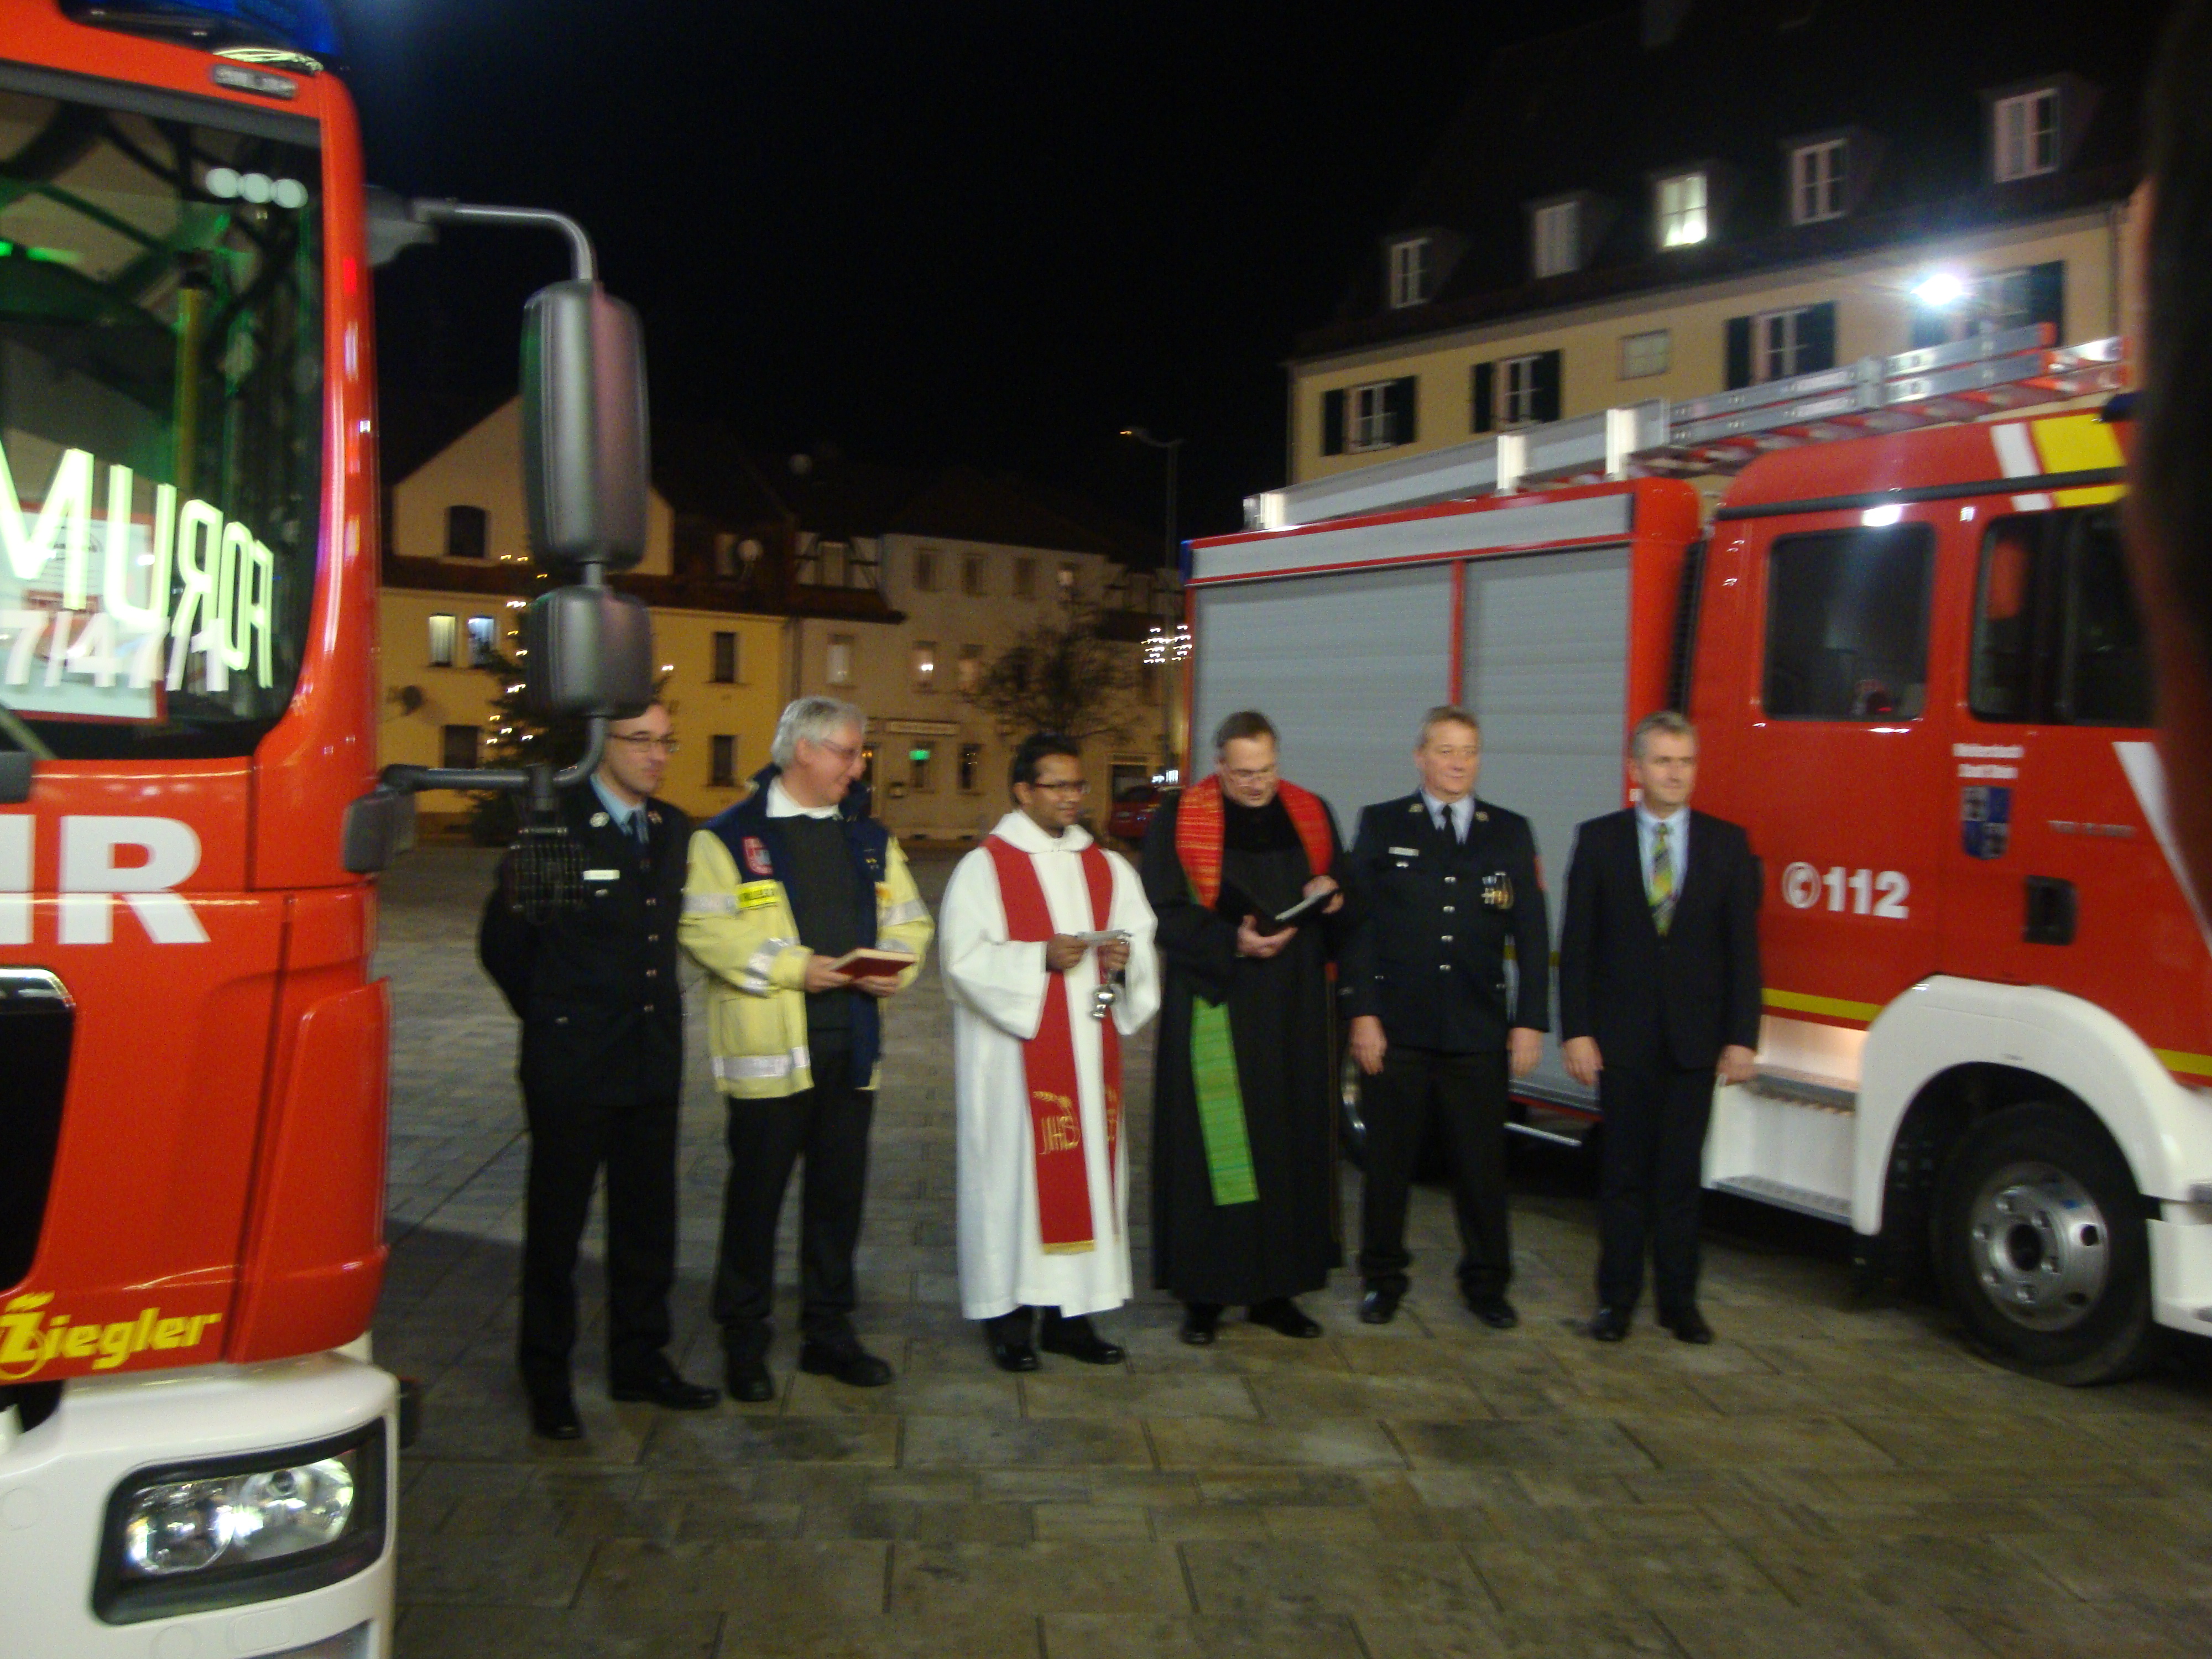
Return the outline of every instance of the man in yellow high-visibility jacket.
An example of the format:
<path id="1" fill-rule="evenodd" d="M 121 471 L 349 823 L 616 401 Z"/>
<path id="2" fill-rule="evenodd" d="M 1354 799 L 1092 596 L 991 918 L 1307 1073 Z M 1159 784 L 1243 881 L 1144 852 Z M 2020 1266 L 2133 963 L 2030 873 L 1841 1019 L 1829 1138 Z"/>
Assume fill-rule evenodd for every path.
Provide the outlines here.
<path id="1" fill-rule="evenodd" d="M 757 1403 L 775 1395 L 767 1365 L 775 1234 L 793 1162 L 806 1159 L 799 1252 L 803 1298 L 799 1368 L 865 1388 L 890 1382 L 891 1367 L 863 1348 L 853 1327 L 855 1252 L 864 1198 L 868 1134 L 880 1069 L 880 1002 L 911 984 L 934 929 L 901 849 L 858 791 L 865 718 L 856 707 L 826 697 L 801 697 L 785 708 L 755 793 L 702 827 L 692 837 L 679 939 L 710 975 L 707 1011 L 714 1072 L 728 1111 L 729 1174 L 712 1309 L 722 1331 L 732 1397 Z M 892 978 L 854 978 L 830 964 L 865 946 L 909 953 L 916 962 Z"/>

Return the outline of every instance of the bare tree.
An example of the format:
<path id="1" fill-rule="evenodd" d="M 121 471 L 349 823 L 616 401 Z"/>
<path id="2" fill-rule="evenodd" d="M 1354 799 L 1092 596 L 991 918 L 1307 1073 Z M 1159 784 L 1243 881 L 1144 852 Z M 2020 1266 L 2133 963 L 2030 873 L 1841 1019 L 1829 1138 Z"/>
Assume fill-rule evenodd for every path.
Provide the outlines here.
<path id="1" fill-rule="evenodd" d="M 974 689 L 964 694 L 967 702 L 993 716 L 1000 726 L 1018 732 L 1049 731 L 1078 740 L 1124 738 L 1133 720 L 1139 671 L 1135 647 L 1103 636 L 1096 608 L 1085 607 L 1026 629 L 987 665 Z"/>

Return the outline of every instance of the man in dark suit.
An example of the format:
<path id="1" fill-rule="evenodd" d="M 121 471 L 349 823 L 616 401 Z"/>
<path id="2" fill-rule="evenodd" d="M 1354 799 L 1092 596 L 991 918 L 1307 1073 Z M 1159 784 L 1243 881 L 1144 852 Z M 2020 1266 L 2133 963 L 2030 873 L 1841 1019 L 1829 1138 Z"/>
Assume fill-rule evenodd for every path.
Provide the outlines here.
<path id="1" fill-rule="evenodd" d="M 1645 1237 L 1650 1236 L 1659 1322 L 1684 1342 L 1710 1343 L 1713 1334 L 1695 1304 L 1702 1152 L 1716 1082 L 1744 1083 L 1753 1075 L 1762 1003 L 1756 921 L 1762 878 L 1742 828 L 1688 808 L 1696 775 L 1697 734 L 1684 716 L 1664 711 L 1641 720 L 1632 738 L 1628 771 L 1641 792 L 1638 805 L 1580 825 L 1568 878 L 1559 972 L 1563 1057 L 1571 1076 L 1598 1089 L 1603 1117 L 1598 1310 L 1589 1329 L 1599 1341 L 1625 1338 L 1643 1282 Z"/>
<path id="2" fill-rule="evenodd" d="M 506 868 L 484 908 L 479 957 L 523 1023 L 520 1074 L 531 1136 L 518 1359 L 538 1435 L 562 1441 L 582 1436 L 568 1372 L 576 1330 L 575 1258 L 599 1168 L 605 1165 L 610 1390 L 614 1398 L 689 1410 L 712 1406 L 717 1392 L 683 1380 L 666 1357 L 677 1235 L 676 1153 L 684 1035 L 676 943 L 691 823 L 680 810 L 653 799 L 675 744 L 666 708 L 656 702 L 639 717 L 611 724 L 603 762 L 590 780 L 562 792 L 558 810 L 584 863 L 581 904 L 533 925 L 509 902 Z"/>
<path id="3" fill-rule="evenodd" d="M 1431 1123 L 1445 1147 L 1462 1251 L 1457 1275 L 1462 1293 L 1481 1323 L 1502 1330 L 1519 1322 L 1505 1292 L 1511 1273 L 1504 1164 L 1508 1079 L 1534 1068 L 1547 1024 L 1550 940 L 1533 836 L 1526 818 L 1475 798 L 1482 734 L 1474 714 L 1449 705 L 1428 711 L 1413 757 L 1422 783 L 1414 793 L 1364 809 L 1349 862 L 1357 921 L 1344 961 L 1344 997 L 1352 1018 L 1350 1048 L 1361 1070 L 1366 1148 L 1360 1268 L 1365 1287 L 1359 1316 L 1366 1323 L 1388 1323 L 1408 1285 L 1404 1229 L 1412 1166 Z M 1510 939 L 1518 966 L 1515 994 L 1508 999 L 1503 951 Z"/>

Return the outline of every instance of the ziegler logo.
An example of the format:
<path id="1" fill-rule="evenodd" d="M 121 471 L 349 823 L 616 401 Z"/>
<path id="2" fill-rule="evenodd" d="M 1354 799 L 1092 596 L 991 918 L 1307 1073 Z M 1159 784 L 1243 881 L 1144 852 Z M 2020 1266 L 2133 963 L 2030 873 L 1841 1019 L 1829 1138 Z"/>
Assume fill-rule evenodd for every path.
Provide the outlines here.
<path id="1" fill-rule="evenodd" d="M 153 942 L 158 945 L 206 944 L 210 938 L 189 902 L 173 890 L 196 872 L 202 855 L 199 838 L 189 823 L 154 817 L 69 816 L 60 819 L 58 944 L 106 945 L 112 942 L 114 901 L 120 897 Z M 0 814 L 0 945 L 31 945 L 35 819 L 26 814 Z M 132 862 L 119 861 L 118 853 L 127 847 L 139 854 Z"/>
<path id="2" fill-rule="evenodd" d="M 51 1292 L 15 1296 L 0 1308 L 0 1382 L 21 1382 L 56 1360 L 91 1360 L 94 1370 L 113 1370 L 130 1358 L 146 1350 L 190 1350 L 200 1347 L 210 1328 L 222 1322 L 222 1314 L 165 1317 L 159 1307 L 145 1308 L 135 1321 L 73 1325 L 68 1314 L 48 1316 L 43 1310 L 53 1299 Z"/>

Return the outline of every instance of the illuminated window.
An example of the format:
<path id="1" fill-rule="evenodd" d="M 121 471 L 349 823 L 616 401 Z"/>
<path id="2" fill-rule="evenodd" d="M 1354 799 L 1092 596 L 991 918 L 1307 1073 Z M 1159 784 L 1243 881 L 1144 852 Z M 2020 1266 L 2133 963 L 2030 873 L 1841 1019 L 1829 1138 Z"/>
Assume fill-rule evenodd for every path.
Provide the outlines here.
<path id="1" fill-rule="evenodd" d="M 428 661 L 430 665 L 447 666 L 455 665 L 458 635 L 458 619 L 452 615 L 438 614 L 428 617 Z"/>
<path id="2" fill-rule="evenodd" d="M 474 616 L 467 619 L 466 629 L 469 645 L 470 666 L 486 667 L 495 665 L 497 659 L 498 634 L 496 621 L 489 616 Z"/>
<path id="3" fill-rule="evenodd" d="M 1847 142 L 1842 138 L 1798 146 L 1790 155 L 1790 208 L 1792 222 L 1802 225 L 1834 219 L 1844 215 L 1847 175 Z"/>
<path id="4" fill-rule="evenodd" d="M 1998 182 L 2010 181 L 2056 171 L 2058 164 L 2059 97 L 2057 88 L 2051 87 L 1996 100 L 1993 106 L 1995 174 Z"/>
<path id="5" fill-rule="evenodd" d="M 976 793 L 980 790 L 982 748 L 979 744 L 963 744 L 960 749 L 958 787 L 963 793 Z"/>
<path id="6" fill-rule="evenodd" d="M 1671 331 L 1662 329 L 1625 337 L 1621 342 L 1621 379 L 1632 379 L 1666 374 L 1670 365 Z"/>
<path id="7" fill-rule="evenodd" d="M 911 647 L 912 688 L 920 692 L 932 692 L 935 688 L 936 647 L 935 641 L 916 641 Z"/>
<path id="8" fill-rule="evenodd" d="M 1657 186 L 1658 230 L 1662 246 L 1670 248 L 1702 243 L 1709 235 L 1707 174 L 1700 171 L 1671 176 L 1660 180 Z"/>
<path id="9" fill-rule="evenodd" d="M 975 692 L 982 684 L 985 670 L 983 650 L 981 646 L 969 644 L 961 646 L 957 666 L 957 689 L 963 694 Z"/>
<path id="10" fill-rule="evenodd" d="M 713 635 L 713 655 L 712 682 L 717 684 L 735 684 L 738 677 L 738 635 L 733 631 L 715 631 Z"/>
<path id="11" fill-rule="evenodd" d="M 853 636 L 847 634 L 833 634 L 828 638 L 825 666 L 825 678 L 829 685 L 845 686 L 853 684 Z"/>
<path id="12" fill-rule="evenodd" d="M 1389 302 L 1392 308 L 1404 308 L 1425 303 L 1430 297 L 1431 239 L 1427 237 L 1409 238 L 1392 243 L 1389 250 Z"/>
<path id="13" fill-rule="evenodd" d="M 1077 568 L 1073 563 L 1062 563 L 1057 572 L 1058 586 L 1063 594 L 1072 593 L 1077 584 Z"/>
<path id="14" fill-rule="evenodd" d="M 1537 208 L 1533 215 L 1533 273 L 1539 279 L 1571 272 L 1579 267 L 1579 202 L 1569 201 Z"/>

